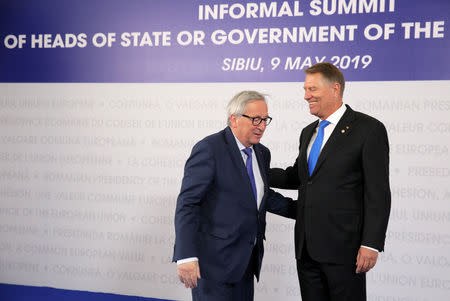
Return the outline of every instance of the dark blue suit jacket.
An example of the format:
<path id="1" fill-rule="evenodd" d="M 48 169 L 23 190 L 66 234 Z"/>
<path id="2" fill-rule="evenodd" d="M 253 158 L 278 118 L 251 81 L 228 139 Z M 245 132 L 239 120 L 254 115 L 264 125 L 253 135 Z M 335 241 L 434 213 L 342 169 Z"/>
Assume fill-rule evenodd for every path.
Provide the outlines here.
<path id="1" fill-rule="evenodd" d="M 263 243 L 266 225 L 266 210 L 287 217 L 295 218 L 296 212 L 296 202 L 284 197 L 268 188 L 268 173 L 270 162 L 270 151 L 261 144 L 253 145 L 265 186 L 264 196 L 258 210 L 244 162 L 231 129 L 228 127 L 223 130 L 205 138 L 195 145 L 185 167 L 181 190 L 177 202 L 175 217 L 175 230 L 176 234 L 173 261 L 191 257 L 198 257 L 202 278 L 231 283 L 239 281 L 243 276 L 249 262 L 254 246 L 258 254 L 257 267 L 255 273 L 258 279 L 264 250 Z"/>

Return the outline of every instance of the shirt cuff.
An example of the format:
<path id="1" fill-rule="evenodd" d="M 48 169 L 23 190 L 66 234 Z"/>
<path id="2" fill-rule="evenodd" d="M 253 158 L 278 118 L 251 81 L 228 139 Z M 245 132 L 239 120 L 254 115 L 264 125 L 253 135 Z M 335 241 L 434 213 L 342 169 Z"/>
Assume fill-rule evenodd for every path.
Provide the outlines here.
<path id="1" fill-rule="evenodd" d="M 374 251 L 379 252 L 378 250 L 373 248 L 362 245 L 360 246 L 363 247 L 367 249 L 369 249 Z"/>
<path id="2" fill-rule="evenodd" d="M 178 265 L 190 262 L 197 261 L 198 261 L 198 258 L 196 257 L 192 257 L 188 258 L 179 260 L 177 260 L 177 265 Z"/>

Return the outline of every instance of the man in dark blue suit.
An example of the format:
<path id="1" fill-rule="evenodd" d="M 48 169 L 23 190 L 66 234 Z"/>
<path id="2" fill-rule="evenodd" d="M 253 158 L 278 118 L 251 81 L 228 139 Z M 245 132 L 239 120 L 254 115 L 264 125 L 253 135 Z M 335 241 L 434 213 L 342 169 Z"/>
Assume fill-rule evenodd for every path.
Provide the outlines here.
<path id="1" fill-rule="evenodd" d="M 270 164 L 270 151 L 259 142 L 270 120 L 265 97 L 256 91 L 244 91 L 233 97 L 227 107 L 228 125 L 224 130 L 203 139 L 195 145 L 185 167 L 181 190 L 177 202 L 175 217 L 175 228 L 176 236 L 173 260 L 177 262 L 179 278 L 188 288 L 192 288 L 193 300 L 224 301 L 253 300 L 254 290 L 254 275 L 258 280 L 264 251 L 263 246 L 266 224 L 266 211 L 292 218 L 296 216 L 296 202 L 284 197 L 268 188 L 268 172 Z"/>

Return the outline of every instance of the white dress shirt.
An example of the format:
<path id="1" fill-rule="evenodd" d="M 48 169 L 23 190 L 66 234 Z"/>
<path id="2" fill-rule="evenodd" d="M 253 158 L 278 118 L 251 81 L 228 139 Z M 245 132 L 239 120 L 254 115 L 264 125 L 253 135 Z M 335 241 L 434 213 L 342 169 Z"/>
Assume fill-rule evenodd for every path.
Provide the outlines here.
<path id="1" fill-rule="evenodd" d="M 332 133 L 337 124 L 344 114 L 346 110 L 346 106 L 342 103 L 341 107 L 328 117 L 326 120 L 330 122 L 330 124 L 324 128 L 324 135 L 322 145 L 320 151 L 321 151 Z M 315 139 L 316 139 L 318 132 L 319 124 L 318 124 L 313 135 L 312 136 L 309 144 L 307 150 L 307 156 L 309 159 L 309 155 L 313 144 Z"/>

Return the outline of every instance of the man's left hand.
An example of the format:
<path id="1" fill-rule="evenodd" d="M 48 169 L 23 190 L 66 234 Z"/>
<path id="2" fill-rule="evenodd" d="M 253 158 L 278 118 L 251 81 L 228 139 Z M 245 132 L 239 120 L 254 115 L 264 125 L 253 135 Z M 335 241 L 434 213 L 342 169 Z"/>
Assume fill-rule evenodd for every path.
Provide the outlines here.
<path id="1" fill-rule="evenodd" d="M 378 256 L 378 252 L 361 246 L 358 252 L 356 266 L 356 273 L 360 273 L 367 272 L 375 266 Z"/>

